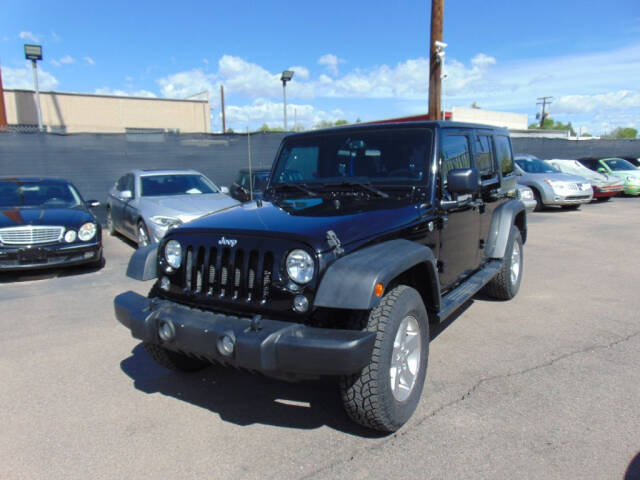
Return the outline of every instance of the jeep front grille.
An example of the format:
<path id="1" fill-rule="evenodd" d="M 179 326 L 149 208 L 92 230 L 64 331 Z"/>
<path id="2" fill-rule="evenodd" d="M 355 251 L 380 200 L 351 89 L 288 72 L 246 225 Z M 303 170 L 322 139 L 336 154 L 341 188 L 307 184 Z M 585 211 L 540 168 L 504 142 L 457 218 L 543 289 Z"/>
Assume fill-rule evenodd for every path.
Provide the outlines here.
<path id="1" fill-rule="evenodd" d="M 196 295 L 202 295 L 252 303 L 265 303 L 269 300 L 274 268 L 274 256 L 272 252 L 261 252 L 254 250 L 233 249 L 229 247 L 188 246 L 186 249 L 185 264 L 183 272 L 185 290 Z"/>

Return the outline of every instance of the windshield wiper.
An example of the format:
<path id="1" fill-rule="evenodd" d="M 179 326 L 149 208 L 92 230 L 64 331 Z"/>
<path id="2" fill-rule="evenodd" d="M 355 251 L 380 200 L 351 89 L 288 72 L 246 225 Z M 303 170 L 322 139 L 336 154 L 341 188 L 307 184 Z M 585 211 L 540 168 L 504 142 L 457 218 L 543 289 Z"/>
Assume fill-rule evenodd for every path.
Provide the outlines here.
<path id="1" fill-rule="evenodd" d="M 341 187 L 345 186 L 350 187 L 358 187 L 369 192 L 374 194 L 382 198 L 389 198 L 388 194 L 380 190 L 369 183 L 358 182 L 352 181 L 346 181 L 339 183 L 333 183 L 325 184 L 324 187 Z"/>
<path id="2" fill-rule="evenodd" d="M 289 182 L 291 183 L 284 183 L 272 184 L 269 189 L 278 190 L 288 188 L 293 188 L 303 192 L 310 196 L 317 196 L 317 193 L 311 189 L 304 183 Z"/>

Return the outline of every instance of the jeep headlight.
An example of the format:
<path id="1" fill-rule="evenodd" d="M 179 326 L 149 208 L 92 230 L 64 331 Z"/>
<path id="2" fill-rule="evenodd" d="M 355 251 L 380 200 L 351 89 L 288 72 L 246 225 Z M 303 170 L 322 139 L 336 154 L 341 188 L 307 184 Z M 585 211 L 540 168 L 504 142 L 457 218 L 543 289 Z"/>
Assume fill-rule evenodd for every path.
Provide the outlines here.
<path id="1" fill-rule="evenodd" d="M 175 269 L 179 268 L 181 264 L 183 254 L 181 244 L 176 240 L 171 240 L 166 243 L 165 247 L 164 252 L 165 259 L 168 265 Z"/>
<path id="2" fill-rule="evenodd" d="M 96 234 L 97 229 L 95 223 L 89 222 L 84 224 L 79 228 L 78 233 L 78 238 L 82 241 L 88 241 L 92 239 Z"/>
<path id="3" fill-rule="evenodd" d="M 297 249 L 290 252 L 286 260 L 286 269 L 290 279 L 299 284 L 304 284 L 308 283 L 312 280 L 314 272 L 314 262 L 312 257 L 305 250 Z"/>

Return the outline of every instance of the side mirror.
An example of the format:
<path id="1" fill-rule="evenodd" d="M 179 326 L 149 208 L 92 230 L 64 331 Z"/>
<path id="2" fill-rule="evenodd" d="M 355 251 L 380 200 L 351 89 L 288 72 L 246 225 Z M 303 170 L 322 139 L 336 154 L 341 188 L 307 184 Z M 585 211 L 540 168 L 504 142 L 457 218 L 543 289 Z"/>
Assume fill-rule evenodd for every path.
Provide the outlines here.
<path id="1" fill-rule="evenodd" d="M 85 202 L 85 203 L 88 208 L 93 208 L 98 207 L 102 204 L 99 201 L 95 200 L 89 200 Z"/>
<path id="2" fill-rule="evenodd" d="M 127 200 L 133 198 L 133 196 L 132 191 L 128 190 L 125 190 L 120 193 L 121 198 Z"/>
<path id="3" fill-rule="evenodd" d="M 229 188 L 225 186 L 221 186 L 220 188 L 220 192 L 224 194 L 228 195 L 230 192 Z"/>
<path id="4" fill-rule="evenodd" d="M 467 194 L 476 192 L 478 190 L 479 180 L 478 170 L 474 168 L 469 168 L 467 169 L 454 169 L 448 172 L 447 178 L 448 186 L 447 188 L 450 193 L 455 194 Z"/>
<path id="5" fill-rule="evenodd" d="M 608 173 L 607 172 L 607 170 L 603 167 L 599 167 L 597 170 L 597 172 L 604 174 Z"/>

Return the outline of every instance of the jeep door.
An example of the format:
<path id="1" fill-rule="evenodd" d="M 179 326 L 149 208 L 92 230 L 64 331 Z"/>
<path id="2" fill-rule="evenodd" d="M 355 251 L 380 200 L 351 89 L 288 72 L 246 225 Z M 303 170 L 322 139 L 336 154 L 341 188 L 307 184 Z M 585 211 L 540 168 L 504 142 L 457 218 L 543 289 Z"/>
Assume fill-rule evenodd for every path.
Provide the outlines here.
<path id="1" fill-rule="evenodd" d="M 480 201 L 480 190 L 471 194 L 454 196 L 447 189 L 447 174 L 450 170 L 471 168 L 475 166 L 473 160 L 473 149 L 472 145 L 473 131 L 469 129 L 441 129 L 438 182 L 440 186 L 440 197 L 448 206 L 440 211 L 442 215 L 438 264 L 440 271 L 440 282 L 442 288 L 448 288 L 476 269 L 479 263 L 480 229 L 480 215 L 478 205 Z"/>
<path id="2" fill-rule="evenodd" d="M 509 194 L 514 192 L 517 180 L 514 174 L 514 165 L 510 139 L 507 135 L 503 135 L 491 130 L 476 130 L 475 141 L 475 165 L 479 172 L 481 184 L 481 202 L 479 206 L 480 224 L 480 244 L 484 246 L 488 240 L 489 232 L 494 210 L 508 199 Z"/>

